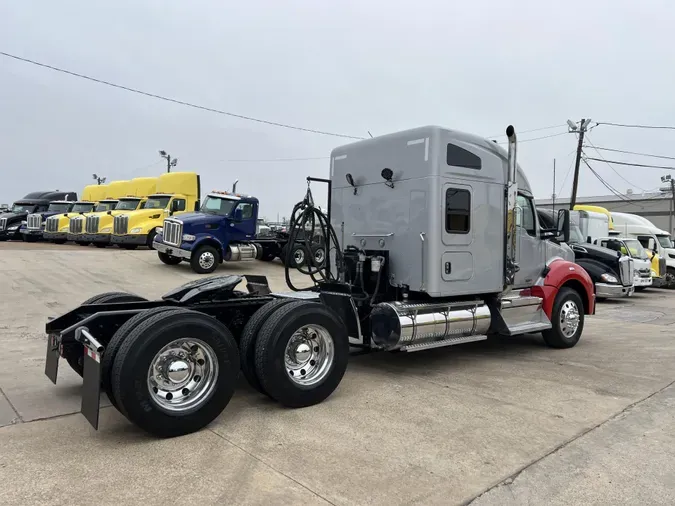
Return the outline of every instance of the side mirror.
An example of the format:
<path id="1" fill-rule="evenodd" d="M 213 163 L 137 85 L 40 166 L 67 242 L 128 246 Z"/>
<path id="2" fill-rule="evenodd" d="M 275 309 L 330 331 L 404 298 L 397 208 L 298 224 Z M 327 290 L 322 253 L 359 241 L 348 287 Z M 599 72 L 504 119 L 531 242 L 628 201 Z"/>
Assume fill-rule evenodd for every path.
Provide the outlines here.
<path id="1" fill-rule="evenodd" d="M 240 208 L 236 208 L 234 212 L 233 219 L 235 222 L 241 222 L 243 219 L 243 214 L 241 209 Z"/>
<path id="2" fill-rule="evenodd" d="M 568 243 L 570 238 L 570 214 L 569 210 L 565 209 L 560 209 L 558 212 L 557 221 L 557 225 L 558 237 L 562 236 L 561 241 Z"/>
<path id="3" fill-rule="evenodd" d="M 591 236 L 587 236 L 587 243 L 592 244 L 593 240 L 592 242 L 592 238 Z"/>

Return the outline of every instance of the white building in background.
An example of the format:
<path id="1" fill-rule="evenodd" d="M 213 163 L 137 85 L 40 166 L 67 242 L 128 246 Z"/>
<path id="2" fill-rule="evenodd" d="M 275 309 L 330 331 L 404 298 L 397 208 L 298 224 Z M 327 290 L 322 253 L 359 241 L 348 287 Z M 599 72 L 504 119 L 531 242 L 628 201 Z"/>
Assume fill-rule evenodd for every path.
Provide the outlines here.
<path id="1" fill-rule="evenodd" d="M 615 195 L 610 195 L 590 197 L 577 197 L 577 204 L 597 205 L 612 211 L 635 214 L 647 218 L 657 227 L 667 231 L 675 236 L 675 219 L 673 215 L 673 200 L 670 192 L 644 193 L 631 193 L 630 191 L 620 197 Z M 535 199 L 536 206 L 547 208 L 569 208 L 570 198 L 555 198 L 555 207 L 552 199 Z"/>

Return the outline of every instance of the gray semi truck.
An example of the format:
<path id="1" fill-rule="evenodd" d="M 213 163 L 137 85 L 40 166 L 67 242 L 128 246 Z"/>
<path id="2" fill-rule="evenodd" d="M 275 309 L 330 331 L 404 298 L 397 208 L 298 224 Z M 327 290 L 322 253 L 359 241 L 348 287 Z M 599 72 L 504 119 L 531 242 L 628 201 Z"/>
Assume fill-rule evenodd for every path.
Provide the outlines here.
<path id="1" fill-rule="evenodd" d="M 105 391 L 115 407 L 133 423 L 159 437 L 177 436 L 199 430 L 220 414 L 232 397 L 240 370 L 254 388 L 284 406 L 296 408 L 317 404 L 335 392 L 345 372 L 351 348 L 363 352 L 386 351 L 414 352 L 486 339 L 492 335 L 510 336 L 540 332 L 546 344 L 554 349 L 575 347 L 582 334 L 586 315 L 595 314 L 594 284 L 585 270 L 573 262 L 574 254 L 565 243 L 569 238 L 569 210 L 558 213 L 555 226 L 544 230 L 539 223 L 529 182 L 516 162 L 516 133 L 508 127 L 509 151 L 484 138 L 450 129 L 428 126 L 361 141 L 334 149 L 331 156 L 328 207 L 326 216 L 315 205 L 310 191 L 294 208 L 288 230 L 291 244 L 310 220 L 318 220 L 327 244 L 325 266 L 310 270 L 316 283 L 296 288 L 286 264 L 286 278 L 290 291 L 272 292 L 264 276 L 246 275 L 246 290 L 236 289 L 245 277 L 232 275 L 202 278 L 183 285 L 153 301 L 131 293 L 104 293 L 49 321 L 45 373 L 55 384 L 60 356 L 72 364 L 83 356 L 82 413 L 97 429 L 100 391 Z"/>

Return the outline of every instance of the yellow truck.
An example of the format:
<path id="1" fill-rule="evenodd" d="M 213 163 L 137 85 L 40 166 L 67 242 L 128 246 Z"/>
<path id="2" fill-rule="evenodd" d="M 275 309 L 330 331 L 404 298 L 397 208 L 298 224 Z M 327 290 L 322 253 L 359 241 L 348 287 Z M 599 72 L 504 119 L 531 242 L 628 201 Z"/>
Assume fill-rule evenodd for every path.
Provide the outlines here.
<path id="1" fill-rule="evenodd" d="M 666 267 L 657 251 L 646 249 L 647 255 L 651 265 L 652 286 L 657 287 L 664 286 L 666 283 Z M 623 235 L 616 227 L 611 212 L 604 207 L 593 205 L 575 205 L 574 210 L 600 213 L 608 217 L 609 235 L 617 237 Z"/>
<path id="2" fill-rule="evenodd" d="M 144 207 L 148 197 L 156 192 L 156 188 L 158 180 L 158 177 L 141 177 L 130 180 L 127 186 L 128 194 L 119 198 L 119 199 L 113 210 L 109 210 L 104 213 L 95 213 L 87 216 L 84 225 L 84 234 L 81 236 L 83 241 L 94 244 L 96 247 L 103 248 L 109 245 L 113 226 L 113 221 L 115 216 L 140 209 Z"/>
<path id="3" fill-rule="evenodd" d="M 71 219 L 78 217 L 86 213 L 93 211 L 98 202 L 105 196 L 107 185 L 88 185 L 84 189 L 81 195 L 81 199 L 75 202 L 74 206 L 69 212 L 52 216 L 46 219 L 43 234 L 43 239 L 58 244 L 64 244 L 67 240 L 67 236 L 69 229 L 69 223 Z"/>
<path id="4" fill-rule="evenodd" d="M 200 182 L 199 174 L 192 172 L 173 172 L 163 174 L 158 178 L 155 193 L 148 196 L 144 208 L 115 216 L 113 222 L 113 229 L 110 242 L 124 249 L 134 249 L 140 246 L 147 246 L 151 249 L 157 226 L 161 227 L 165 217 L 199 210 Z"/>
<path id="5" fill-rule="evenodd" d="M 69 221 L 69 229 L 67 235 L 67 240 L 83 246 L 89 245 L 88 241 L 84 240 L 85 227 L 86 217 L 96 214 L 98 215 L 103 214 L 114 209 L 120 197 L 128 193 L 128 185 L 129 181 L 124 180 L 122 181 L 113 181 L 106 185 L 105 194 L 98 202 L 93 211 L 73 218 Z"/>

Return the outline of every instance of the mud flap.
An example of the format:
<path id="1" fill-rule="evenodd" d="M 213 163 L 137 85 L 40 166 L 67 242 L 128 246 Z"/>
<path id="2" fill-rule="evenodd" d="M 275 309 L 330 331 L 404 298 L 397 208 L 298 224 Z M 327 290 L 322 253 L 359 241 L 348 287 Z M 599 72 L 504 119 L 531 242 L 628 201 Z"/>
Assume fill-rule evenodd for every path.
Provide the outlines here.
<path id="1" fill-rule="evenodd" d="M 86 347 L 85 346 L 84 351 L 83 378 L 81 412 L 94 428 L 98 430 L 100 400 L 101 384 L 101 364 L 100 362 L 101 354 Z"/>
<path id="2" fill-rule="evenodd" d="M 49 335 L 47 341 L 47 350 L 45 364 L 45 374 L 55 385 L 57 381 L 58 368 L 60 355 L 60 345 L 56 335 Z"/>

